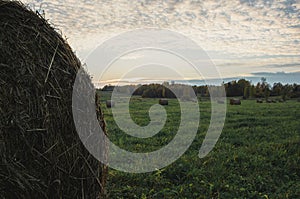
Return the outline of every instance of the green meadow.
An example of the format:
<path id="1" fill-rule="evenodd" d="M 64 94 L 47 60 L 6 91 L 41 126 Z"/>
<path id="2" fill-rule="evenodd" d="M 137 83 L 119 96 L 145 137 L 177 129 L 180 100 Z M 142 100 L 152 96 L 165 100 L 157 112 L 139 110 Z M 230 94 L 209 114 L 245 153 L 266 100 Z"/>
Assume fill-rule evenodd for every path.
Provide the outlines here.
<path id="1" fill-rule="evenodd" d="M 242 100 L 241 106 L 232 106 L 227 102 L 227 109 L 225 125 L 219 140 L 211 152 L 206 157 L 199 159 L 198 153 L 209 125 L 210 119 L 211 103 L 209 99 L 199 98 L 200 120 L 197 135 L 188 150 L 176 161 L 167 167 L 149 173 L 137 174 L 122 172 L 109 168 L 107 187 L 108 197 L 114 198 L 196 198 L 300 198 L 300 103 L 295 100 L 289 100 L 283 103 L 265 103 L 259 104 L 254 100 Z M 107 130 L 111 141 L 125 150 L 143 153 L 157 150 L 169 143 L 175 137 L 180 121 L 180 107 L 177 99 L 169 99 L 169 105 L 165 106 L 167 117 L 165 124 L 160 132 L 151 138 L 137 138 L 126 134 L 115 123 L 111 110 L 107 108 L 105 103 L 110 97 L 110 92 L 101 91 L 101 106 L 107 126 Z M 135 123 L 141 126 L 146 126 L 151 121 L 148 112 L 151 106 L 158 103 L 158 99 L 143 98 L 135 96 L 130 99 L 130 116 Z M 187 129 L 194 124 L 186 124 Z"/>

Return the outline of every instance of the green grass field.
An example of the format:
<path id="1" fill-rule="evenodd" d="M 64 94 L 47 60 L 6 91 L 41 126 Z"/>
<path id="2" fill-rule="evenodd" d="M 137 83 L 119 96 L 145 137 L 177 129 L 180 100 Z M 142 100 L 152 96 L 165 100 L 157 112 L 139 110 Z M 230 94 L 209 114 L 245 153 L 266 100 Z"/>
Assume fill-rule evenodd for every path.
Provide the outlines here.
<path id="1" fill-rule="evenodd" d="M 199 103 L 200 111 L 200 126 L 196 138 L 184 155 L 171 165 L 151 173 L 137 174 L 127 173 L 111 169 L 109 171 L 107 190 L 110 198 L 228 198 L 300 198 L 300 102 L 290 100 L 284 103 L 257 104 L 255 100 L 243 100 L 241 106 L 227 106 L 227 113 L 225 125 L 221 135 L 214 149 L 206 157 L 199 159 L 198 153 L 209 125 L 211 101 L 202 99 Z M 145 139 L 132 137 L 121 131 L 115 123 L 110 109 L 106 109 L 105 102 L 109 97 L 111 93 L 101 92 L 101 104 L 104 114 L 110 139 L 121 148 L 134 152 L 148 152 L 156 150 L 169 143 L 174 137 L 177 131 L 180 119 L 180 108 L 177 99 L 171 99 L 168 106 L 165 106 L 168 116 L 165 126 L 157 135 Z M 148 111 L 151 106 L 157 103 L 159 99 L 146 99 L 138 97 L 132 97 L 130 104 L 130 113 L 133 120 L 138 124 L 144 126 L 149 123 Z"/>

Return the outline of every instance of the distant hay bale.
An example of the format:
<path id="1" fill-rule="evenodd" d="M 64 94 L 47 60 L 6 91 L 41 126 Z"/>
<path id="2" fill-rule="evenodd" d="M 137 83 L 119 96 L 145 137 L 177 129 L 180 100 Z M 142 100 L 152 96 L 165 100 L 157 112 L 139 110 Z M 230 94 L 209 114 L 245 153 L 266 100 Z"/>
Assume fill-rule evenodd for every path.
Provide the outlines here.
<path id="1" fill-rule="evenodd" d="M 159 104 L 162 105 L 168 105 L 168 100 L 166 99 L 159 99 Z"/>
<path id="2" fill-rule="evenodd" d="M 272 99 L 271 101 L 272 103 L 276 103 L 278 102 L 274 99 Z"/>
<path id="3" fill-rule="evenodd" d="M 115 102 L 112 100 L 107 100 L 106 103 L 106 107 L 109 108 L 110 108 L 115 106 Z"/>
<path id="4" fill-rule="evenodd" d="M 224 100 L 222 100 L 218 99 L 217 102 L 219 104 L 224 104 L 225 103 Z"/>
<path id="5" fill-rule="evenodd" d="M 95 159 L 85 148 L 78 135 L 74 124 L 72 112 L 72 90 L 77 72 L 81 67 L 81 63 L 72 51 L 70 47 L 56 31 L 50 26 L 46 20 L 32 11 L 28 10 L 24 5 L 18 2 L 0 0 L 0 116 L 0 149 L 1 153 L 0 174 L 0 195 L 4 198 L 98 198 L 102 192 L 105 184 L 106 168 Z M 105 129 L 102 113 L 100 107 L 96 106 L 96 111 L 101 127 Z M 90 81 L 81 81 L 81 89 L 93 87 Z"/>
<path id="6" fill-rule="evenodd" d="M 241 100 L 239 99 L 230 99 L 230 105 L 241 105 Z"/>
<path id="7" fill-rule="evenodd" d="M 263 100 L 261 99 L 257 99 L 256 102 L 259 103 L 263 103 Z"/>
<path id="8" fill-rule="evenodd" d="M 267 98 L 266 103 L 272 103 L 272 100 L 268 99 Z"/>
<path id="9" fill-rule="evenodd" d="M 281 103 L 283 103 L 285 101 L 282 99 L 277 100 Z"/>

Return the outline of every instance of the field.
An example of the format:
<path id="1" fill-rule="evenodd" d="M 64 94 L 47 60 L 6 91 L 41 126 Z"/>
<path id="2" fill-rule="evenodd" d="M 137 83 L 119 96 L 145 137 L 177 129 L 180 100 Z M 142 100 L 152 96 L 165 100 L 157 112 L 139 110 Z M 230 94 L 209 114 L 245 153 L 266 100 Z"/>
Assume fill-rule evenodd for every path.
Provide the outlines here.
<path id="1" fill-rule="evenodd" d="M 243 100 L 241 106 L 227 106 L 227 113 L 225 125 L 221 135 L 214 149 L 206 157 L 199 159 L 198 154 L 209 124 L 211 102 L 207 99 L 202 99 L 199 103 L 200 113 L 200 126 L 196 137 L 192 144 L 183 156 L 169 166 L 151 173 L 137 174 L 127 173 L 111 169 L 109 171 L 107 189 L 109 198 L 232 198 L 300 198 L 300 102 L 292 100 L 283 103 L 257 104 L 255 100 Z M 115 123 L 110 109 L 106 108 L 105 102 L 110 96 L 110 92 L 101 92 L 101 104 L 108 130 L 110 140 L 123 149 L 134 152 L 149 152 L 160 148 L 170 142 L 176 133 L 180 118 L 180 108 L 176 99 L 169 100 L 169 105 L 165 106 L 168 116 L 167 121 L 161 132 L 150 138 L 134 138 L 121 131 Z M 157 103 L 159 99 L 153 99 L 137 97 L 132 97 L 130 103 L 130 113 L 133 121 L 145 127 L 149 122 L 148 110 L 152 105 Z"/>

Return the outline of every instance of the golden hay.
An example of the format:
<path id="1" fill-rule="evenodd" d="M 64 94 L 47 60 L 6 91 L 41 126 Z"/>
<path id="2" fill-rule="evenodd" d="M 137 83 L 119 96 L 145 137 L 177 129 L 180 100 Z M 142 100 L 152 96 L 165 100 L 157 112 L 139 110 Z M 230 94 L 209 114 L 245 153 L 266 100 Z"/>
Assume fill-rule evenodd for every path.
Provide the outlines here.
<path id="1" fill-rule="evenodd" d="M 0 184 L 0 195 L 5 198 L 98 198 L 103 191 L 106 170 L 85 148 L 78 137 L 73 120 L 72 111 L 72 88 L 77 72 L 81 67 L 81 63 L 72 51 L 70 47 L 56 31 L 49 25 L 47 21 L 34 12 L 29 10 L 21 3 L 17 2 L 0 0 L 0 122 L 0 149 L 1 153 Z M 101 128 L 105 128 L 101 111 L 98 106 L 97 112 Z M 90 81 L 82 82 L 83 87 L 93 87 Z"/>

